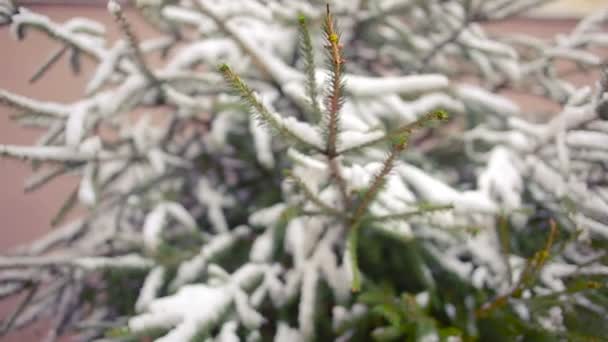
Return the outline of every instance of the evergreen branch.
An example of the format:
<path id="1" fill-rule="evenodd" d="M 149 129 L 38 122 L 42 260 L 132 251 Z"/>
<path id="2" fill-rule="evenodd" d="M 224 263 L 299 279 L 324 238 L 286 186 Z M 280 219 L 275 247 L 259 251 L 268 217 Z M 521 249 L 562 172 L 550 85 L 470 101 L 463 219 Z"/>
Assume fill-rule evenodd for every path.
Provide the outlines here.
<path id="1" fill-rule="evenodd" d="M 300 53 L 304 56 L 304 64 L 306 76 L 306 90 L 310 101 L 314 121 L 310 122 L 318 122 L 321 118 L 321 110 L 318 101 L 317 84 L 315 74 L 315 68 L 314 49 L 311 38 L 310 33 L 308 29 L 306 16 L 300 14 L 299 19 L 300 49 Z"/>
<path id="2" fill-rule="evenodd" d="M 388 156 L 383 163 L 382 169 L 375 176 L 369 189 L 365 192 L 364 196 L 356 210 L 352 220 L 353 222 L 351 229 L 357 229 L 365 214 L 368 208 L 374 200 L 385 182 L 386 178 L 392 170 L 395 164 L 395 162 L 400 153 L 404 150 L 407 144 L 408 135 L 404 135 L 395 141 Z"/>
<path id="3" fill-rule="evenodd" d="M 500 245 L 501 249 L 501 253 L 503 260 L 503 262 L 507 270 L 507 278 L 509 285 L 513 285 L 512 273 L 512 269 L 508 258 L 511 253 L 510 248 L 510 236 L 508 224 L 508 217 L 503 214 L 498 219 L 498 223 L 497 228 L 499 232 Z"/>
<path id="4" fill-rule="evenodd" d="M 29 83 L 33 83 L 40 79 L 44 75 L 65 53 L 68 49 L 69 45 L 64 45 L 59 49 L 54 52 L 48 59 L 45 63 L 42 64 L 29 80 Z"/>
<path id="5" fill-rule="evenodd" d="M 275 117 L 256 97 L 254 93 L 242 79 L 236 74 L 232 70 L 226 63 L 219 66 L 219 70 L 223 75 L 226 81 L 246 103 L 246 104 L 254 109 L 257 114 L 255 118 L 263 124 L 267 124 L 274 130 L 283 134 L 283 128 L 279 118 Z"/>
<path id="6" fill-rule="evenodd" d="M 242 36 L 227 24 L 213 9 L 211 5 L 204 1 L 196 0 L 191 1 L 193 8 L 208 17 L 216 24 L 219 30 L 232 38 L 238 47 L 250 57 L 252 62 L 258 69 L 265 79 L 274 79 L 273 74 L 268 65 L 268 64 L 263 61 L 260 54 L 255 50 L 251 44 L 244 40 Z"/>
<path id="7" fill-rule="evenodd" d="M 512 290 L 505 294 L 499 296 L 490 302 L 486 303 L 475 311 L 475 317 L 480 318 L 486 317 L 492 312 L 497 309 L 506 305 L 510 298 L 518 298 L 522 296 L 523 291 L 532 286 L 542 268 L 550 256 L 557 232 L 557 227 L 556 222 L 552 219 L 550 219 L 550 231 L 545 246 L 539 251 L 535 253 L 533 257 L 529 260 L 518 281 L 516 286 Z"/>
<path id="8" fill-rule="evenodd" d="M 402 126 L 397 129 L 389 134 L 389 138 L 391 139 L 395 137 L 398 137 L 403 134 L 411 134 L 414 130 L 424 128 L 429 124 L 435 121 L 446 121 L 449 117 L 445 110 L 438 110 L 426 114 L 422 116 L 415 121 L 411 123 Z"/>
<path id="9" fill-rule="evenodd" d="M 52 117 L 60 118 L 64 118 L 68 116 L 70 112 L 69 106 L 55 103 L 39 101 L 35 100 L 0 89 L 0 105 L 4 105 L 15 109 Z"/>
<path id="10" fill-rule="evenodd" d="M 76 205 L 78 201 L 78 197 L 79 187 L 76 187 L 70 194 L 68 198 L 65 201 L 51 220 L 50 226 L 55 227 L 65 219 L 65 218 L 71 211 Z"/>
<path id="11" fill-rule="evenodd" d="M 343 70 L 344 59 L 342 53 L 342 47 L 340 43 L 340 36 L 336 29 L 336 25 L 328 3 L 323 28 L 326 42 L 325 47 L 327 54 L 327 59 L 329 66 L 330 79 L 327 91 L 326 104 L 327 112 L 326 119 L 327 123 L 326 134 L 326 149 L 325 153 L 329 161 L 329 165 L 332 176 L 336 181 L 342 198 L 344 208 L 348 208 L 350 203 L 345 181 L 342 177 L 338 163 L 335 159 L 338 155 L 337 150 L 339 131 L 340 110 L 344 100 L 344 93 Z"/>
<path id="12" fill-rule="evenodd" d="M 358 260 L 356 251 L 357 247 L 359 230 L 360 225 L 370 205 L 376 197 L 383 185 L 387 176 L 392 170 L 396 160 L 399 155 L 405 148 L 407 144 L 407 135 L 403 135 L 400 139 L 394 142 L 390 154 L 384 162 L 381 170 L 374 178 L 372 184 L 365 194 L 351 219 L 348 246 L 351 259 L 351 264 L 353 275 L 352 287 L 353 291 L 359 291 L 360 287 L 360 274 L 358 266 Z"/>
<path id="13" fill-rule="evenodd" d="M 436 55 L 444 49 L 448 44 L 457 42 L 457 41 L 460 36 L 469 26 L 473 22 L 474 16 L 471 12 L 471 1 L 467 0 L 462 5 L 463 7 L 464 17 L 461 24 L 455 29 L 454 29 L 450 35 L 438 43 L 433 47 L 430 50 L 426 55 L 421 58 L 421 63 L 422 69 L 426 68 Z"/>
<path id="14" fill-rule="evenodd" d="M 332 177 L 335 179 L 343 202 L 343 206 L 345 210 L 350 207 L 350 202 L 347 190 L 346 182 L 343 177 L 341 172 L 340 167 L 336 158 L 331 158 L 333 159 L 329 159 L 329 166 Z"/>
<path id="15" fill-rule="evenodd" d="M 445 110 L 438 110 L 436 111 L 430 112 L 422 116 L 412 123 L 406 124 L 394 130 L 379 138 L 351 148 L 344 149 L 342 153 L 350 152 L 372 146 L 385 141 L 390 141 L 397 139 L 404 134 L 409 135 L 418 129 L 426 127 L 431 123 L 437 121 L 445 121 L 450 117 Z"/>
<path id="16" fill-rule="evenodd" d="M 28 283 L 29 290 L 26 296 L 21 302 L 17 308 L 12 314 L 11 316 L 6 319 L 3 323 L 0 329 L 0 336 L 4 336 L 10 331 L 17 319 L 33 301 L 35 296 L 38 292 L 39 283 Z"/>
<path id="17" fill-rule="evenodd" d="M 28 27 L 32 27 L 45 34 L 51 39 L 55 40 L 78 50 L 88 57 L 98 62 L 102 60 L 104 55 L 103 49 L 93 44 L 89 44 L 87 40 L 79 36 L 73 35 L 71 31 L 67 30 L 63 26 L 49 20 L 49 18 L 39 14 L 27 11 L 25 16 L 23 13 L 15 13 L 13 24 L 13 30 L 15 31 L 18 40 L 22 40 L 24 37 L 25 31 Z"/>
<path id="18" fill-rule="evenodd" d="M 348 235 L 347 248 L 352 275 L 351 291 L 355 292 L 359 292 L 361 288 L 361 274 L 358 262 L 358 251 L 357 249 L 358 245 L 359 229 L 351 229 Z"/>
<path id="19" fill-rule="evenodd" d="M 306 198 L 314 204 L 325 214 L 332 216 L 343 218 L 348 217 L 344 213 L 332 207 L 326 203 L 313 193 L 304 182 L 304 181 L 295 175 L 290 172 L 287 176 L 295 182 L 299 188 L 301 188 Z"/>
<path id="20" fill-rule="evenodd" d="M 154 75 L 148 67 L 145 60 L 144 55 L 140 47 L 139 40 L 133 31 L 129 23 L 124 15 L 120 5 L 114 0 L 110 0 L 108 3 L 108 7 L 111 13 L 114 17 L 115 22 L 117 23 L 120 30 L 126 38 L 129 46 L 132 51 L 136 66 L 142 74 L 151 85 L 158 85 L 159 81 Z"/>
<path id="21" fill-rule="evenodd" d="M 326 99 L 327 115 L 327 154 L 330 159 L 337 157 L 337 142 L 339 131 L 339 112 L 344 100 L 343 66 L 344 62 L 340 40 L 340 36 L 336 29 L 336 24 L 330 10 L 329 5 L 327 5 L 327 13 L 324 22 L 324 31 L 326 43 L 325 47 L 327 52 L 328 58 L 330 77 L 328 92 Z"/>
<path id="22" fill-rule="evenodd" d="M 387 221 L 402 220 L 406 220 L 412 217 L 421 215 L 433 212 L 441 211 L 453 209 L 455 207 L 452 205 L 430 205 L 428 206 L 423 206 L 416 210 L 408 211 L 401 213 L 384 215 L 380 216 L 369 216 L 365 217 L 366 220 L 373 221 Z"/>
<path id="23" fill-rule="evenodd" d="M 67 253 L 59 253 L 51 255 L 35 256 L 28 255 L 22 256 L 0 256 L 0 270 L 8 269 L 31 268 L 37 269 L 46 268 L 55 268 L 63 266 L 88 271 L 93 271 L 103 269 L 149 269 L 154 265 L 153 260 L 134 253 L 114 256 L 82 256 L 77 253 L 65 252 Z"/>
<path id="24" fill-rule="evenodd" d="M 56 162 L 83 162 L 97 160 L 101 160 L 101 158 L 97 158 L 95 154 L 78 151 L 72 148 L 55 146 L 38 146 L 32 147 L 28 146 L 0 145 L 0 157 L 9 157 L 24 160 Z"/>
<path id="25" fill-rule="evenodd" d="M 227 64 L 222 64 L 219 68 L 226 81 L 231 87 L 243 100 L 247 105 L 253 109 L 254 116 L 261 124 L 270 126 L 271 130 L 280 134 L 299 143 L 312 148 L 319 152 L 321 152 L 320 148 L 313 143 L 303 139 L 285 126 L 281 117 L 270 112 L 256 97 L 253 91 Z"/>
<path id="26" fill-rule="evenodd" d="M 24 188 L 24 192 L 30 192 L 36 190 L 41 187 L 45 185 L 57 177 L 63 175 L 80 167 L 83 163 L 73 163 L 73 165 L 61 165 L 55 168 L 47 169 L 33 175 L 27 179 Z"/>

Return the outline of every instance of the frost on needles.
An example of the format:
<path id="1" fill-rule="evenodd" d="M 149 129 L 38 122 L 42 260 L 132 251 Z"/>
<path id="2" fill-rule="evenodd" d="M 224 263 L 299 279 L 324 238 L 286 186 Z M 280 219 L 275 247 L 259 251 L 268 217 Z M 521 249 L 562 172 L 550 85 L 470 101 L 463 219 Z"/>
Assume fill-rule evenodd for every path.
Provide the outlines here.
<path id="1" fill-rule="evenodd" d="M 318 1 L 135 1 L 136 13 L 159 32 L 157 37 L 142 39 L 132 24 L 135 13 L 113 0 L 108 2 L 107 13 L 120 37 L 110 42 L 103 24 L 80 17 L 60 23 L 7 0 L 0 0 L 0 22 L 17 40 L 27 40 L 32 31 L 45 35 L 55 46 L 32 74 L 29 82 L 44 82 L 48 71 L 66 61 L 75 74 L 83 71 L 80 64 L 95 65 L 80 98 L 72 102 L 41 101 L 0 88 L 0 104 L 10 109 L 15 123 L 45 131 L 33 145 L 0 145 L 0 156 L 25 161 L 35 172 L 26 180 L 25 192 L 40 189 L 59 177 L 79 175 L 68 197 L 57 203 L 51 229 L 43 238 L 0 255 L 0 298 L 19 298 L 18 306 L 0 323 L 0 337 L 40 320 L 48 320 L 47 342 L 69 333 L 83 340 L 112 341 L 349 341 L 390 340 L 442 341 L 583 340 L 606 336 L 608 207 L 606 160 L 608 80 L 599 50 L 608 46 L 605 10 L 581 20 L 571 31 L 550 39 L 486 31 L 485 23 L 510 18 L 545 2 L 536 0 L 396 1 L 333 1 L 331 10 Z M 535 105 L 517 104 L 504 93 L 523 92 L 555 105 L 545 113 Z M 581 87 L 570 76 L 582 70 L 598 77 L 597 83 Z M 70 220 L 78 206 L 87 213 Z"/>
<path id="2" fill-rule="evenodd" d="M 241 78 L 233 72 L 228 65 L 223 64 L 218 68 L 233 89 L 250 108 L 257 121 L 282 137 L 293 140 L 299 148 L 311 153 L 310 158 L 320 158 L 325 164 L 325 174 L 312 176 L 316 170 L 301 168 L 285 171 L 286 178 L 292 180 L 296 188 L 304 197 L 293 209 L 300 212 L 296 216 L 310 217 L 320 216 L 325 218 L 327 224 L 341 230 L 345 243 L 333 242 L 337 245 L 343 245 L 343 264 L 348 266 L 346 271 L 353 291 L 358 292 L 361 286 L 361 278 L 357 257 L 359 231 L 363 222 L 373 227 L 374 222 L 387 220 L 396 221 L 429 212 L 451 209 L 451 205 L 426 206 L 420 210 L 395 213 L 389 218 L 373 215 L 370 208 L 383 188 L 401 153 L 405 150 L 410 135 L 417 129 L 422 128 L 432 122 L 447 120 L 447 112 L 440 110 L 421 116 L 418 120 L 381 135 L 367 134 L 373 137 L 347 135 L 347 148 L 337 148 L 344 145 L 340 124 L 341 116 L 340 110 L 345 100 L 345 85 L 343 78 L 345 63 L 340 35 L 328 4 L 323 26 L 329 78 L 324 90 L 323 109 L 317 97 L 314 58 L 314 54 L 305 17 L 299 16 L 300 34 L 303 41 L 301 49 L 306 61 L 305 69 L 309 108 L 313 118 L 321 117 L 313 122 L 300 122 L 294 117 L 284 118 L 278 114 L 270 112 Z M 356 153 L 361 149 L 383 143 L 389 146 L 389 151 L 379 170 L 369 178 L 366 185 L 355 190 L 349 179 L 345 179 L 343 169 L 350 167 L 341 161 L 345 152 Z M 312 190 L 303 179 L 305 177 L 325 178 L 325 185 L 318 182 Z M 326 193 L 326 199 L 319 198 L 321 193 Z"/>

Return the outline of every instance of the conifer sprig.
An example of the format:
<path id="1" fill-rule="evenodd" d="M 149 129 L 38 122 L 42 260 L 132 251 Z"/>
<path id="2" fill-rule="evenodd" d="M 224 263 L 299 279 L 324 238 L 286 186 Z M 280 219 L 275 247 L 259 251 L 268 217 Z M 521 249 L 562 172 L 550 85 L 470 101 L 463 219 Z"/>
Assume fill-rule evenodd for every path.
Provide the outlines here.
<path id="1" fill-rule="evenodd" d="M 347 248 L 350 265 L 352 274 L 351 289 L 354 292 L 359 292 L 361 288 L 361 273 L 358 262 L 358 242 L 359 238 L 358 229 L 353 229 L 349 231 L 346 248 Z"/>
<path id="2" fill-rule="evenodd" d="M 314 49 L 307 23 L 307 18 L 302 14 L 298 17 L 299 25 L 300 47 L 300 52 L 304 59 L 304 65 L 306 77 L 306 89 L 307 95 L 310 101 L 312 115 L 311 122 L 318 122 L 322 116 L 320 107 L 318 101 L 317 85 L 315 73 L 315 65 Z"/>
<path id="3" fill-rule="evenodd" d="M 281 118 L 270 112 L 263 103 L 258 100 L 252 89 L 248 87 L 246 83 L 226 64 L 221 64 L 219 69 L 226 81 L 232 88 L 252 110 L 252 113 L 257 121 L 263 125 L 268 126 L 272 131 L 282 135 L 285 137 L 303 145 L 313 148 L 319 152 L 319 148 L 311 143 L 302 139 L 284 126 L 281 120 Z"/>
<path id="4" fill-rule="evenodd" d="M 338 186 L 342 198 L 343 206 L 346 208 L 350 207 L 350 201 L 345 182 L 342 176 L 339 165 L 336 160 L 339 131 L 340 110 L 344 101 L 344 84 L 343 80 L 344 62 L 342 47 L 340 40 L 340 35 L 336 29 L 337 25 L 330 10 L 329 4 L 327 7 L 323 28 L 325 41 L 325 48 L 327 55 L 327 59 L 329 74 L 329 80 L 325 102 L 327 112 L 325 117 L 326 125 L 326 154 L 329 161 L 330 171 Z"/>
<path id="5" fill-rule="evenodd" d="M 425 114 L 412 123 L 401 126 L 397 130 L 393 131 L 390 135 L 398 136 L 398 135 L 406 133 L 411 133 L 417 129 L 423 128 L 427 125 L 435 121 L 444 121 L 448 119 L 448 113 L 444 110 L 437 110 L 432 112 Z"/>
<path id="6" fill-rule="evenodd" d="M 340 40 L 340 35 L 336 29 L 337 25 L 330 10 L 329 5 L 327 5 L 327 12 L 325 17 L 323 29 L 326 42 L 325 47 L 327 54 L 327 58 L 329 73 L 329 81 L 326 98 L 327 116 L 327 154 L 330 159 L 337 157 L 337 142 L 339 131 L 340 110 L 344 101 L 344 84 L 343 80 L 344 62 L 342 47 Z"/>
<path id="7" fill-rule="evenodd" d="M 351 228 L 353 230 L 357 229 L 370 204 L 372 203 L 380 191 L 388 176 L 393 169 L 397 158 L 406 148 L 408 140 L 408 135 L 403 135 L 394 141 L 390 152 L 386 159 L 384 160 L 382 168 L 374 177 L 370 187 L 365 193 L 362 200 L 357 207 L 353 216 Z"/>
<path id="8" fill-rule="evenodd" d="M 478 318 L 485 318 L 495 310 L 507 304 L 510 298 L 520 298 L 525 290 L 533 286 L 540 272 L 551 255 L 551 250 L 554 244 L 557 233 L 557 223 L 551 218 L 549 222 L 550 228 L 550 232 L 544 247 L 533 255 L 528 261 L 520 276 L 519 280 L 513 289 L 509 292 L 503 295 L 500 295 L 490 302 L 486 303 L 476 310 L 475 315 Z"/>
<path id="9" fill-rule="evenodd" d="M 291 173 L 290 172 L 287 176 L 294 181 L 297 186 L 303 191 L 303 193 L 308 200 L 316 205 L 320 209 L 322 213 L 341 218 L 346 218 L 347 214 L 339 210 L 335 209 L 315 195 L 305 183 L 302 179 Z"/>
<path id="10" fill-rule="evenodd" d="M 366 220 L 378 222 L 385 221 L 406 220 L 413 217 L 433 212 L 449 210 L 455 207 L 452 205 L 431 205 L 420 207 L 419 209 L 407 211 L 401 213 L 391 214 L 379 216 L 369 216 L 365 217 Z"/>
<path id="11" fill-rule="evenodd" d="M 305 198 L 317 207 L 315 213 L 340 219 L 348 231 L 347 251 L 353 277 L 352 282 L 352 291 L 359 291 L 361 282 L 361 274 L 359 270 L 357 253 L 359 228 L 364 220 L 379 221 L 402 220 L 429 212 L 451 209 L 449 205 L 425 207 L 412 211 L 382 216 L 372 216 L 368 214 L 370 206 L 376 198 L 394 167 L 399 156 L 406 148 L 409 136 L 417 129 L 424 127 L 432 122 L 446 120 L 447 112 L 440 110 L 428 113 L 411 123 L 404 125 L 369 143 L 339 152 L 337 148 L 340 132 L 339 128 L 340 112 L 344 99 L 344 84 L 343 80 L 344 62 L 339 34 L 336 28 L 336 24 L 328 6 L 324 24 L 325 46 L 330 76 L 326 91 L 326 109 L 324 115 L 321 114 L 317 98 L 313 48 L 305 17 L 300 16 L 299 20 L 301 40 L 300 48 L 305 60 L 307 80 L 307 93 L 311 102 L 312 110 L 321 117 L 322 123 L 316 118 L 315 123 L 319 123 L 324 128 L 325 138 L 325 146 L 314 145 L 300 138 L 285 125 L 281 117 L 269 111 L 258 99 L 246 83 L 225 64 L 218 68 L 228 83 L 251 109 L 256 119 L 276 132 L 313 148 L 327 157 L 328 167 L 342 198 L 342 208 L 335 208 L 325 202 L 309 189 L 303 180 L 292 174 L 286 174 L 302 191 Z M 347 183 L 342 176 L 338 158 L 340 154 L 350 150 L 360 149 L 388 139 L 391 143 L 391 149 L 380 170 L 374 177 L 369 188 L 358 203 L 351 199 L 347 190 Z"/>
<path id="12" fill-rule="evenodd" d="M 353 277 L 351 288 L 355 292 L 360 291 L 360 272 L 358 264 L 357 249 L 359 230 L 362 221 L 370 205 L 374 200 L 384 184 L 387 177 L 394 167 L 397 158 L 401 152 L 405 150 L 407 143 L 408 136 L 403 134 L 400 139 L 395 141 L 388 156 L 383 163 L 383 166 L 379 173 L 375 175 L 371 185 L 364 195 L 363 198 L 357 207 L 352 217 L 349 230 L 348 243 L 347 247 L 349 251 L 351 266 L 351 270 Z"/>
<path id="13" fill-rule="evenodd" d="M 111 0 L 108 4 L 114 6 L 115 10 L 110 11 L 114 17 L 114 19 L 122 33 L 125 37 L 132 51 L 132 52 L 136 66 L 149 83 L 153 85 L 158 85 L 159 81 L 148 67 L 145 59 L 144 54 L 140 48 L 139 38 L 137 36 L 134 32 L 130 24 L 123 13 L 120 5 L 115 0 Z"/>
<path id="14" fill-rule="evenodd" d="M 419 129 L 429 126 L 431 123 L 436 122 L 445 121 L 450 117 L 445 110 L 436 110 L 423 115 L 415 121 L 411 123 L 403 125 L 396 129 L 388 132 L 388 133 L 375 140 L 370 141 L 364 144 L 358 145 L 354 147 L 342 150 L 342 154 L 369 147 L 385 141 L 391 141 L 400 137 L 405 134 L 408 135 Z"/>

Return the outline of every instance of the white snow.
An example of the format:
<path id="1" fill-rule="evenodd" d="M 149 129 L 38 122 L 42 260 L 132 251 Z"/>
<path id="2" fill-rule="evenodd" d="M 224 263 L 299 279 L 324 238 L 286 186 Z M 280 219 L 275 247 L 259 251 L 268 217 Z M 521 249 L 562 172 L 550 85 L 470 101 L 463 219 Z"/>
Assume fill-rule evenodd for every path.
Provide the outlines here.
<path id="1" fill-rule="evenodd" d="M 73 161 L 86 161 L 94 158 L 94 154 L 86 151 L 79 151 L 73 148 L 53 146 L 40 146 L 36 147 L 8 145 L 0 145 L 0 156 L 9 156 L 17 158 L 26 159 L 46 161 L 75 162 Z"/>
<path id="2" fill-rule="evenodd" d="M 121 5 L 115 0 L 109 0 L 107 4 L 107 9 L 111 14 L 115 15 L 121 11 Z"/>
<path id="3" fill-rule="evenodd" d="M 252 135 L 256 151 L 256 156 L 261 165 L 269 169 L 273 168 L 275 164 L 275 160 L 272 147 L 272 137 L 266 128 L 259 125 L 260 124 L 251 118 L 249 121 L 249 129 Z"/>
<path id="4" fill-rule="evenodd" d="M 573 147 L 586 148 L 590 148 L 604 150 L 608 150 L 608 136 L 604 133 L 592 131 L 572 130 L 567 133 L 566 138 L 567 144 Z"/>
<path id="5" fill-rule="evenodd" d="M 318 129 L 307 123 L 298 120 L 292 117 L 282 118 L 282 125 L 290 132 L 301 140 L 320 149 L 323 149 L 325 144 L 322 136 Z"/>
<path id="6" fill-rule="evenodd" d="M 237 241 L 247 235 L 250 231 L 245 227 L 238 227 L 228 234 L 228 232 L 217 235 L 207 243 L 202 246 L 198 255 L 191 259 L 183 262 L 178 268 L 176 275 L 170 286 L 172 289 L 176 289 L 180 286 L 196 279 L 202 272 L 212 258 L 232 247 Z"/>
<path id="7" fill-rule="evenodd" d="M 167 211 L 165 206 L 159 203 L 146 217 L 142 230 L 143 239 L 145 246 L 149 249 L 153 251 L 159 247 L 163 240 L 162 235 L 162 231 L 164 227 L 167 215 Z"/>
<path id="8" fill-rule="evenodd" d="M 344 78 L 346 85 L 346 89 L 355 96 L 382 96 L 390 93 L 405 94 L 429 92 L 446 88 L 449 84 L 448 79 L 444 76 L 439 74 L 417 75 L 413 76 L 387 77 L 378 78 L 347 74 Z M 320 77 L 319 79 L 325 79 Z"/>
<path id="9" fill-rule="evenodd" d="M 468 103 L 477 106 L 494 113 L 506 116 L 515 115 L 520 112 L 520 108 L 513 102 L 505 97 L 500 96 L 489 92 L 481 88 L 476 86 L 463 84 L 458 86 L 455 90 L 456 94 L 466 103 Z"/>
<path id="10" fill-rule="evenodd" d="M 478 186 L 481 191 L 501 205 L 508 211 L 514 210 L 520 207 L 521 203 L 521 195 L 524 185 L 520 172 L 516 167 L 514 158 L 508 149 L 501 147 L 496 147 L 491 152 L 487 167 L 478 179 Z"/>
<path id="11" fill-rule="evenodd" d="M 265 208 L 258 210 L 249 216 L 248 224 L 255 226 L 260 226 L 269 227 L 275 225 L 278 221 L 280 217 L 287 207 L 284 203 L 278 203 L 270 207 Z"/>
<path id="12" fill-rule="evenodd" d="M 180 288 L 176 294 L 154 300 L 148 305 L 149 309 L 144 313 L 129 319 L 128 326 L 132 331 L 137 332 L 159 327 L 169 328 L 176 325 L 168 334 L 156 340 L 158 342 L 179 342 L 188 341 L 204 328 L 212 326 L 218 322 L 221 316 L 233 301 L 226 288 L 214 288 L 200 284 L 198 285 L 187 285 Z"/>
<path id="13" fill-rule="evenodd" d="M 347 150 L 352 150 L 372 142 L 378 141 L 385 136 L 385 132 L 379 130 L 377 131 L 367 132 L 349 131 L 345 131 L 340 133 L 338 140 L 338 152 L 343 152 Z"/>
<path id="14" fill-rule="evenodd" d="M 166 272 L 164 267 L 160 266 L 156 266 L 149 272 L 145 279 L 141 290 L 140 290 L 138 298 L 135 307 L 137 312 L 142 312 L 146 310 L 151 302 L 157 297 L 158 292 L 163 284 Z"/>

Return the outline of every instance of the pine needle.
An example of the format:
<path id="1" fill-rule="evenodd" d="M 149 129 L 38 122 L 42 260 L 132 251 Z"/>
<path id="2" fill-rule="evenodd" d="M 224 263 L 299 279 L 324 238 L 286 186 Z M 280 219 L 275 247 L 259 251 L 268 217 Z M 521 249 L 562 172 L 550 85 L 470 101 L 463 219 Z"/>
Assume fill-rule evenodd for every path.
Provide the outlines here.
<path id="1" fill-rule="evenodd" d="M 310 33 L 307 24 L 307 19 L 304 15 L 300 15 L 299 18 L 300 52 L 304 58 L 304 65 L 306 77 L 306 90 L 310 103 L 313 116 L 311 122 L 318 122 L 322 116 L 320 107 L 318 101 L 317 84 L 315 74 L 315 65 L 314 48 L 312 42 Z"/>

